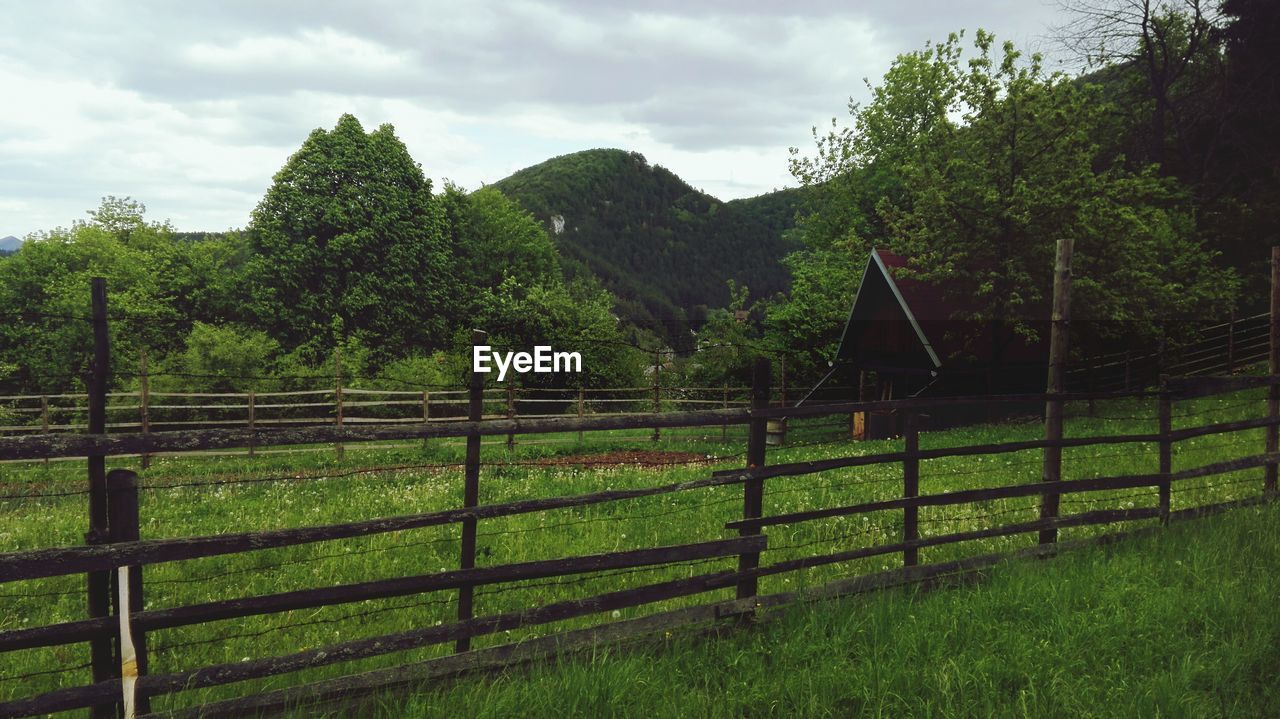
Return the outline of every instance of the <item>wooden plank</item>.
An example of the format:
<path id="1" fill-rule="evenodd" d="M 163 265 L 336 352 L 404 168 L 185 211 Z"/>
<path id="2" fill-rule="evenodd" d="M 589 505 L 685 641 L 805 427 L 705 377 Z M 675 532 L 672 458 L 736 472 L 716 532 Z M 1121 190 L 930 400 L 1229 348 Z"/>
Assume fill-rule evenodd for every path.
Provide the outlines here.
<path id="1" fill-rule="evenodd" d="M 155 432 L 150 435 L 44 435 L 0 438 L 0 459 L 29 459 L 96 454 L 107 456 L 244 447 L 253 441 L 259 445 L 330 444 L 338 441 L 349 442 L 382 441 L 453 437 L 464 437 L 473 432 L 486 436 L 517 434 L 534 434 L 650 428 L 656 424 L 665 427 L 699 427 L 726 424 L 748 424 L 750 418 L 746 409 L 628 414 L 610 416 L 591 415 L 581 418 L 569 416 L 557 418 L 442 422 L 424 426 L 345 427 L 321 426 L 295 428 L 215 429 L 174 432 Z"/>
<path id="2" fill-rule="evenodd" d="M 1159 473 L 1164 477 L 1159 486 L 1159 505 L 1162 522 L 1167 524 L 1171 505 L 1172 457 L 1172 451 L 1173 443 L 1170 437 L 1172 430 L 1172 412 L 1173 408 L 1171 395 L 1163 392 L 1159 400 L 1158 413 L 1159 433 L 1164 437 L 1159 444 Z M 1168 387 L 1167 378 L 1162 378 L 1161 387 Z"/>
<path id="3" fill-rule="evenodd" d="M 1271 254 L 1271 287 L 1269 329 L 1269 352 L 1268 359 L 1269 375 L 1275 377 L 1280 374 L 1280 246 L 1273 246 Z M 1265 447 L 1267 454 L 1274 454 L 1280 450 L 1280 426 L 1273 424 L 1266 429 Z M 1268 391 L 1268 416 L 1273 419 L 1280 417 L 1280 385 L 1273 384 Z M 1264 492 L 1275 493 L 1277 489 L 1277 479 L 1280 468 L 1276 463 L 1267 464 L 1264 474 Z"/>
<path id="4" fill-rule="evenodd" d="M 1275 427 L 1280 425 L 1280 416 L 1269 416 L 1260 418 L 1217 423 L 1173 431 L 1168 435 L 1172 441 L 1179 441 L 1204 436 L 1227 433 L 1265 427 Z"/>
<path id="5" fill-rule="evenodd" d="M 1181 480 L 1227 473 L 1258 467 L 1263 467 L 1280 461 L 1280 453 L 1265 453 L 1256 455 L 1203 465 L 1174 472 L 1170 475 L 1173 480 Z"/>
<path id="6" fill-rule="evenodd" d="M 145 565 L 371 535 L 458 522 L 470 517 L 479 519 L 514 515 L 644 497 L 738 483 L 742 481 L 739 477 L 710 477 L 645 488 L 605 491 L 581 495 L 525 500 L 331 525 L 183 538 L 151 540 L 105 546 L 78 546 L 24 551 L 0 554 L 0 583 L 95 570 L 108 570 L 124 565 Z"/>
<path id="7" fill-rule="evenodd" d="M 467 435 L 466 443 L 463 497 L 463 507 L 476 507 L 479 502 L 479 476 L 481 465 L 481 436 L 473 432 Z M 477 520 L 474 516 L 467 516 L 462 521 L 460 547 L 460 567 L 465 570 L 475 567 Z M 473 370 L 469 378 L 469 392 L 468 419 L 474 422 L 482 418 L 485 388 L 484 383 L 485 375 Z M 458 587 L 458 599 L 457 614 L 459 621 L 472 619 L 474 596 L 472 584 Z M 487 332 L 474 329 L 472 337 L 473 347 L 487 344 Z M 470 637 L 458 637 L 454 650 L 460 653 L 470 650 Z"/>
<path id="8" fill-rule="evenodd" d="M 1232 376 L 1230 377 L 1170 377 L 1167 381 L 1169 391 L 1184 399 L 1236 392 L 1261 387 L 1276 386 L 1280 381 L 1280 377 L 1266 376 Z"/>
<path id="9" fill-rule="evenodd" d="M 977 395 L 950 397 L 929 397 L 832 403 L 815 405 L 806 404 L 799 406 L 753 411 L 752 415 L 770 418 L 794 418 L 893 410 L 927 410 L 932 408 L 953 406 L 1044 402 L 1051 398 L 1046 393 L 1027 393 L 1023 394 L 989 395 Z M 1056 396 L 1065 402 L 1093 400 L 1097 401 L 1138 398 L 1151 396 L 1152 392 L 1136 390 L 1135 391 L 1062 393 Z"/>
<path id="10" fill-rule="evenodd" d="M 905 419 L 904 434 L 903 486 L 903 498 L 914 498 L 919 496 L 919 417 L 910 413 Z M 919 563 L 918 547 L 909 544 L 919 538 L 918 521 L 918 506 L 908 506 L 903 509 L 904 513 L 903 536 L 904 543 L 903 554 L 903 566 L 913 566 Z"/>
<path id="11" fill-rule="evenodd" d="M 1048 399 L 1045 404 L 1044 427 L 1044 438 L 1052 443 L 1063 439 L 1063 416 L 1064 404 L 1060 397 L 1065 390 L 1065 364 L 1068 356 L 1070 310 L 1072 277 L 1071 268 L 1074 240 L 1070 236 L 1056 241 L 1047 387 Z M 1043 449 L 1042 482 L 1051 487 L 1057 484 L 1061 478 L 1062 448 L 1056 445 L 1048 445 Z M 1057 518 L 1059 512 L 1060 494 L 1055 491 L 1047 491 L 1041 494 L 1040 518 L 1045 519 Z M 1051 544 L 1057 541 L 1057 527 L 1050 527 L 1039 531 L 1039 544 Z M 1094 402 L 1090 399 L 1089 410 L 1093 414 Z"/>
<path id="12" fill-rule="evenodd" d="M 1131 443 L 1154 443 L 1160 441 L 1161 435 L 1153 433 L 1149 434 L 1113 435 L 1067 438 L 1054 441 L 1042 439 L 992 444 L 939 448 L 918 451 L 918 457 L 922 460 L 961 456 L 998 454 L 1040 449 L 1048 446 L 1069 447 Z M 739 469 L 716 471 L 713 476 L 740 475 L 744 477 L 753 475 L 765 478 L 801 475 L 844 468 L 900 462 L 906 457 L 902 451 L 886 453 L 771 465 L 754 472 Z"/>
<path id="13" fill-rule="evenodd" d="M 531 609 L 488 616 L 365 639 L 355 640 L 280 656 L 208 666 L 193 670 L 141 677 L 137 684 L 138 690 L 153 695 L 227 684 L 404 651 L 430 645 L 648 604 L 734 586 L 737 572 L 722 571 L 616 591 L 585 598 L 558 602 Z M 61 689 L 33 697 L 0 704 L 0 716 L 22 716 L 81 708 L 119 696 L 122 683 L 117 679 L 80 687 Z"/>
<path id="14" fill-rule="evenodd" d="M 1099 510 L 1058 517 L 1045 518 L 975 530 L 921 538 L 902 542 L 843 551 L 826 555 L 818 555 L 780 561 L 763 567 L 757 572 L 757 576 L 766 576 L 889 554 L 929 547 L 1054 529 L 1158 518 L 1159 510 L 1152 508 L 1118 510 Z"/>
<path id="15" fill-rule="evenodd" d="M 110 374 L 109 332 L 107 324 L 107 291 L 104 277 L 93 277 L 91 281 L 93 352 L 89 393 L 89 432 L 105 437 L 106 430 L 106 395 Z M 85 540 L 89 546 L 100 546 L 109 540 L 108 489 L 104 454 L 90 454 L 87 458 L 89 501 L 89 525 Z M 109 617 L 111 607 L 110 574 L 104 571 L 96 570 L 89 572 L 86 579 L 88 616 L 92 619 Z M 118 669 L 113 660 L 111 639 L 99 638 L 90 642 L 91 668 L 94 682 L 102 682 L 115 675 Z M 105 700 L 92 705 L 90 716 L 94 719 L 111 719 L 115 714 L 113 705 Z"/>
<path id="16" fill-rule="evenodd" d="M 144 609 L 142 568 L 137 566 L 118 568 L 116 577 L 117 595 L 115 611 L 118 624 L 117 645 L 120 661 L 120 676 L 130 679 L 128 686 L 133 687 L 132 677 L 146 674 L 149 669 L 148 641 L 145 632 L 132 624 L 132 618 Z M 138 498 L 138 475 L 132 471 L 117 469 L 108 473 L 110 538 L 112 542 L 138 541 L 140 534 L 140 520 Z M 143 712 L 150 712 L 150 699 L 144 692 L 125 693 L 126 717 L 130 715 L 131 703 Z M 106 637 L 111 637 L 110 624 L 114 623 L 109 616 Z M 100 640 L 104 637 L 100 633 L 96 638 Z"/>
<path id="17" fill-rule="evenodd" d="M 150 432 L 150 388 L 148 372 L 148 358 L 146 350 L 141 349 L 139 359 L 139 372 L 140 394 L 138 407 L 140 418 L 141 432 L 145 434 Z M 148 453 L 142 453 L 140 457 L 141 468 L 145 470 L 149 468 L 152 456 Z"/>
<path id="18" fill-rule="evenodd" d="M 486 671 L 568 654 L 666 631 L 684 630 L 756 608 L 785 606 L 799 602 L 821 601 L 916 583 L 927 589 L 981 576 L 981 572 L 1006 561 L 1042 557 L 1095 546 L 1106 545 L 1151 533 L 1147 528 L 1063 542 L 1049 547 L 1036 546 L 1009 552 L 992 553 L 935 564 L 891 570 L 841 579 L 800 591 L 763 595 L 745 601 L 729 600 L 662 612 L 635 619 L 620 621 L 455 655 L 251 695 L 185 709 L 162 715 L 170 719 L 238 719 L 244 716 L 272 715 L 280 711 L 296 712 L 309 707 L 376 694 L 421 686 L 426 682 L 478 671 Z"/>
<path id="19" fill-rule="evenodd" d="M 761 552 L 767 547 L 766 537 L 758 535 L 678 545 L 459 570 L 217 601 L 158 610 L 142 611 L 140 606 L 133 611 L 132 624 L 138 630 L 153 631 L 209 622 L 375 599 L 383 599 L 457 588 L 589 573 L 735 555 L 745 551 Z M 109 618 L 61 623 L 0 633 L 0 652 L 73 643 L 111 634 L 114 622 Z"/>
<path id="20" fill-rule="evenodd" d="M 725 524 L 728 529 L 769 526 L 909 507 L 940 506 L 1038 495 L 1049 489 L 1061 494 L 1152 486 L 1157 485 L 1162 476 L 1158 474 L 1140 474 L 1075 480 L 1061 480 L 1055 483 L 1042 482 L 991 488 L 971 489 L 907 498 L 907 497 L 774 515 L 757 519 L 732 521 Z"/>
<path id="21" fill-rule="evenodd" d="M 753 472 L 763 467 L 766 460 L 767 442 L 767 419 L 755 418 L 750 422 L 746 457 L 748 469 Z M 752 409 L 767 408 L 769 404 L 771 372 L 769 359 L 758 356 L 753 362 L 752 385 Z M 754 476 L 745 480 L 743 484 L 743 520 L 759 519 L 763 513 L 763 479 Z M 740 580 L 736 589 L 737 599 L 744 599 L 755 596 L 758 592 L 758 582 L 754 576 Z M 760 552 L 743 552 L 739 559 L 738 568 L 740 573 L 747 573 L 759 566 Z M 739 530 L 743 537 L 759 534 L 759 527 L 744 527 Z"/>

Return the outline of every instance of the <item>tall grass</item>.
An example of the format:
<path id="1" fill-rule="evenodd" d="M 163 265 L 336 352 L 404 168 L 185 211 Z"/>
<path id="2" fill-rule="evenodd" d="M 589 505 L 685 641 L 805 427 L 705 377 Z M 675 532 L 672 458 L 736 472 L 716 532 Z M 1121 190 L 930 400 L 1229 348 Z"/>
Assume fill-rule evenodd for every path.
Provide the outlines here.
<path id="1" fill-rule="evenodd" d="M 348 443 L 345 463 L 338 467 L 331 452 L 296 455 L 161 458 L 143 474 L 142 535 L 144 539 L 323 524 L 457 507 L 462 494 L 461 443 L 433 440 L 368 451 Z M 147 609 L 223 599 L 440 571 L 458 564 L 458 528 L 445 526 L 146 567 Z M 480 500 L 487 503 L 653 485 L 704 477 L 712 470 L 742 466 L 745 443 L 740 427 L 723 439 L 719 428 L 664 432 L 660 444 L 636 443 L 636 433 L 589 433 L 585 444 L 520 443 L 510 453 L 500 439 L 484 445 Z M 728 486 L 479 522 L 478 563 L 482 566 L 733 537 L 723 524 L 741 516 L 742 488 Z M 279 654 L 449 621 L 456 617 L 455 593 L 440 592 L 157 631 L 150 636 L 153 674 Z M 890 464 L 768 480 L 764 499 L 767 515 L 901 496 L 901 465 Z M 476 612 L 488 615 L 737 565 L 729 558 L 696 564 L 477 589 Z M 763 563 L 899 540 L 903 526 L 901 510 L 772 527 Z M 0 552 L 80 544 L 87 525 L 84 496 L 0 499 Z M 84 618 L 83 576 L 70 576 L 0 584 L 0 630 Z M 86 644 L 0 654 L 0 700 L 88 682 Z M 1040 452 L 1034 451 L 984 457 L 946 458 L 921 463 L 922 493 L 1033 482 L 1040 477 Z M 269 679 L 161 697 L 156 708 L 173 708 L 295 683 L 439 656 L 450 647 L 432 647 Z M 921 509 L 921 533 L 929 536 L 1036 518 L 1038 501 L 1033 497 Z M 770 450 L 769 463 L 901 450 L 902 441 L 848 442 L 837 424 L 794 423 L 787 447 Z M 1063 476 L 1076 478 L 1156 471 L 1156 447 L 1140 444 L 1066 449 Z M 1125 401 L 1099 407 L 1096 417 L 1073 405 L 1067 426 L 1068 436 L 1155 431 L 1155 407 L 1152 401 Z M 0 465 L 0 493 L 75 491 L 84 487 L 83 463 Z M 697 453 L 712 462 L 655 467 L 625 465 L 602 468 L 533 464 L 540 459 L 638 447 Z M 1261 469 L 1175 484 L 1174 509 L 1258 494 Z M 1175 470 L 1262 451 L 1261 429 L 1182 442 L 1175 451 Z M 1178 404 L 1176 427 L 1262 415 L 1266 400 L 1258 390 Z M 924 448 L 1036 438 L 1042 429 L 1033 419 L 921 434 Z M 900 566 L 900 557 L 887 555 L 762 579 L 761 593 L 796 589 L 844 576 Z M 1063 513 L 1156 504 L 1153 488 L 1065 496 Z M 1036 537 L 1024 535 L 921 550 L 922 562 L 1028 546 Z M 474 647 L 488 646 L 595 622 L 588 618 L 476 639 Z M 728 590 L 621 612 L 624 617 L 732 596 Z M 1093 535 L 1103 527 L 1063 530 L 1063 539 Z M 127 466 L 137 460 L 119 457 L 108 466 Z"/>
<path id="2" fill-rule="evenodd" d="M 1061 555 L 1047 562 L 1016 561 L 997 567 L 980 584 L 925 593 L 913 588 L 783 609 L 756 629 L 713 637 L 672 637 L 637 647 L 600 650 L 592 656 L 425 688 L 408 698 L 383 696 L 375 714 L 390 717 L 728 717 L 1275 717 L 1280 710 L 1280 614 L 1274 610 L 1280 591 L 1280 508 L 1272 505 L 1174 525 L 1157 534 Z"/>

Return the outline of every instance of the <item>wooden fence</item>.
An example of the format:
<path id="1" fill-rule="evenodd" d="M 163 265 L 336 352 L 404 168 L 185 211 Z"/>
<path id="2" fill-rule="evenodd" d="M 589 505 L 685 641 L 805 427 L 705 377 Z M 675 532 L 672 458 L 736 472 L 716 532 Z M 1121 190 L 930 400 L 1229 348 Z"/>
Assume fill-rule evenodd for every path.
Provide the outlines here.
<path id="1" fill-rule="evenodd" d="M 1125 351 L 1087 357 L 1076 362 L 1068 372 L 1067 382 L 1069 387 L 1083 391 L 1116 391 L 1156 386 L 1161 375 L 1184 376 L 1205 376 L 1229 374 L 1237 369 L 1265 361 L 1269 353 L 1269 312 L 1238 319 L 1234 317 L 1227 322 L 1203 328 L 1194 342 L 1181 345 L 1157 346 L 1144 351 Z"/>
<path id="2" fill-rule="evenodd" d="M 471 395 L 467 389 L 391 390 L 343 387 L 340 382 L 332 389 L 273 392 L 218 393 L 108 392 L 105 428 L 113 434 L 239 427 L 249 429 L 276 428 L 419 425 L 455 422 L 467 418 Z M 724 410 L 749 406 L 751 388 L 726 385 L 720 387 L 666 386 L 656 384 L 645 387 L 591 388 L 486 387 L 481 391 L 482 419 L 537 419 L 557 417 L 610 417 L 714 408 Z M 17 418 L 0 426 L 0 437 L 88 431 L 89 394 L 0 395 L 0 407 Z M 217 451 L 221 454 L 291 453 L 332 451 L 322 447 L 278 447 L 264 451 L 263 444 Z M 825 387 L 809 403 L 831 403 L 857 396 L 857 388 Z M 629 437 L 613 437 L 611 441 L 643 442 L 661 438 L 661 428 L 648 427 Z M 582 442 L 585 434 L 542 436 L 527 443 L 549 444 Z M 796 394 L 783 387 L 771 392 L 771 402 L 784 403 Z M 731 424 L 721 425 L 721 437 L 727 440 Z M 515 444 L 515 435 L 506 437 L 508 444 Z M 154 455 L 144 455 L 144 468 Z M 369 448 L 388 447 L 370 444 Z"/>
<path id="3" fill-rule="evenodd" d="M 0 584 L 73 574 L 88 574 L 89 605 L 108 608 L 85 619 L 0 632 L 0 653 L 87 642 L 93 649 L 92 681 L 0 703 L 0 717 L 34 715 L 89 707 L 97 716 L 147 714 L 152 697 L 294 672 L 450 642 L 459 653 L 450 667 L 476 666 L 492 655 L 501 659 L 688 623 L 744 618 L 761 608 L 796 599 L 795 593 L 759 594 L 759 579 L 872 557 L 900 557 L 897 570 L 841 580 L 818 591 L 827 595 L 992 564 L 1003 556 L 977 555 L 938 564 L 921 564 L 921 549 L 998 537 L 1039 534 L 1042 553 L 1052 551 L 1059 529 L 1173 518 L 1169 489 L 1179 481 L 1254 468 L 1266 468 L 1257 500 L 1275 497 L 1280 376 L 1178 379 L 1153 392 L 1116 392 L 915 399 L 792 407 L 771 407 L 768 361 L 756 362 L 750 406 L 652 413 L 482 419 L 486 395 L 478 379 L 467 392 L 469 419 L 444 422 L 358 423 L 305 427 L 260 426 L 122 434 L 48 434 L 0 438 L 0 459 L 97 458 L 199 449 L 455 437 L 467 439 L 462 507 L 336 524 L 178 538 L 143 538 L 136 474 L 122 469 L 107 474 L 102 493 L 90 495 L 90 544 L 0 553 Z M 719 425 L 747 427 L 743 466 L 681 482 L 485 504 L 477 500 L 484 469 L 478 449 L 482 437 L 650 428 L 711 427 Z M 431 573 L 246 596 L 225 600 L 144 610 L 144 566 L 395 532 L 430 526 L 456 526 L 461 539 L 458 568 Z M 478 522 L 726 486 L 742 486 L 742 515 L 724 525 L 721 536 L 692 536 L 679 544 L 478 567 L 475 540 Z M 156 674 L 149 671 L 147 634 L 162 629 L 381 598 L 412 596 L 435 592 L 452 593 L 457 607 L 457 621 L 280 654 Z M 1150 432 L 1028 440 L 922 449 L 918 441 L 919 417 L 940 406 L 1045 401 L 1050 410 L 1072 400 L 1155 399 L 1159 426 Z M 766 463 L 766 423 L 868 411 L 895 411 L 905 418 L 902 451 L 775 464 Z M 472 600 L 475 588 L 541 578 L 587 576 L 607 570 L 663 566 L 691 560 L 737 557 L 735 567 L 477 617 Z M 900 465 L 902 492 L 895 498 L 766 514 L 763 499 L 778 479 L 873 465 Z M 762 563 L 772 527 L 881 512 L 901 512 L 901 534 L 893 541 Z M 918 470 L 923 462 L 950 457 L 996 457 L 1029 450 L 1044 450 L 1043 481 L 940 492 L 922 491 Z M 279 707 L 312 698 L 349 697 L 423 679 L 446 659 L 227 700 L 192 711 L 191 716 L 227 716 Z M 721 591 L 733 596 L 522 644 L 469 651 L 472 638 Z M 1159 472 L 1061 481 L 1062 448 L 1155 443 L 1159 448 Z M 1039 519 L 992 524 L 979 529 L 923 535 L 918 521 L 921 508 L 979 504 L 1016 497 L 1040 498 Z M 1262 387 L 1271 388 L 1267 410 L 1255 417 L 1174 429 L 1170 420 L 1177 401 Z M 1189 439 L 1265 427 L 1265 446 L 1243 458 L 1173 469 L 1173 446 Z M 1101 509 L 1062 515 L 1059 497 L 1131 488 L 1153 488 L 1159 500 L 1154 507 Z"/>

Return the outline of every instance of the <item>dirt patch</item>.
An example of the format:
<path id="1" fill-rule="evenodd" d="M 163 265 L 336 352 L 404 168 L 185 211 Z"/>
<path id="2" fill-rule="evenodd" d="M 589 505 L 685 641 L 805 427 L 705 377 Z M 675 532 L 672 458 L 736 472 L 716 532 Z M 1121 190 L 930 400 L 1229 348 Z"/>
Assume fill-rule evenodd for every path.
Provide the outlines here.
<path id="1" fill-rule="evenodd" d="M 597 454 L 585 455 L 570 455 L 538 459 L 535 464 L 553 466 L 570 466 L 586 468 L 622 466 L 631 465 L 651 467 L 677 466 L 715 462 L 716 458 L 691 452 L 644 450 L 617 450 Z"/>

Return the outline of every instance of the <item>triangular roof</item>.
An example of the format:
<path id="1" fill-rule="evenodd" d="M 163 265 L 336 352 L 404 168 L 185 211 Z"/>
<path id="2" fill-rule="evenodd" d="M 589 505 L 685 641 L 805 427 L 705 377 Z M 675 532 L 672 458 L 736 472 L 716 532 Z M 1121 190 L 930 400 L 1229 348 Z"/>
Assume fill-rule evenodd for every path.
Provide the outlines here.
<path id="1" fill-rule="evenodd" d="M 939 319 L 932 310 L 942 310 L 941 295 L 931 286 L 916 280 L 904 279 L 895 280 L 890 268 L 898 269 L 906 265 L 905 258 L 890 252 L 872 249 L 842 335 L 836 358 L 838 362 L 852 360 L 859 343 L 865 334 L 866 323 L 885 318 L 881 306 L 886 296 L 892 300 L 901 316 L 909 325 L 922 350 L 934 369 L 940 367 L 942 362 L 920 322 L 913 307 L 929 310 L 930 319 Z"/>

